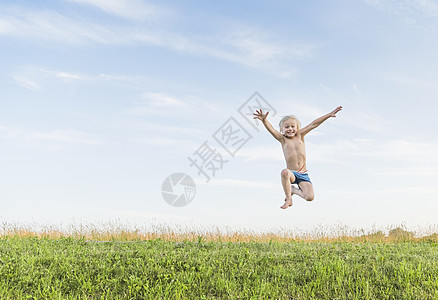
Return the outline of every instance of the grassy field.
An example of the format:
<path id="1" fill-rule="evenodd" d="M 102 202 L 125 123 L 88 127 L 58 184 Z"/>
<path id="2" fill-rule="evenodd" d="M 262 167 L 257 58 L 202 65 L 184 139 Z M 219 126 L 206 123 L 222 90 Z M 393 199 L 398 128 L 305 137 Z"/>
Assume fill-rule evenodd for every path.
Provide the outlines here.
<path id="1" fill-rule="evenodd" d="M 410 233 L 401 229 L 395 229 L 388 234 L 377 232 L 363 236 L 310 240 L 288 239 L 284 236 L 262 236 L 237 236 L 242 241 L 236 241 L 236 236 L 212 235 L 199 236 L 163 235 L 154 237 L 125 232 L 125 236 L 108 234 L 112 241 L 90 240 L 86 237 L 77 235 L 67 237 L 59 232 L 34 233 L 21 229 L 14 232 L 4 232 L 0 240 L 0 299 L 235 299 L 438 299 L 438 240 L 436 234 L 423 238 L 416 238 Z"/>

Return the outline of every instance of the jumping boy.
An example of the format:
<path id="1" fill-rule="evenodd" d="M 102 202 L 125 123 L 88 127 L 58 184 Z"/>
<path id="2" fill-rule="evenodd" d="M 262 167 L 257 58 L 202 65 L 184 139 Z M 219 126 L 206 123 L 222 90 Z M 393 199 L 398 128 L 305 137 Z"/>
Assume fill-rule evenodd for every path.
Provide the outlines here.
<path id="1" fill-rule="evenodd" d="M 306 169 L 306 157 L 304 137 L 311 131 L 316 128 L 331 117 L 335 117 L 338 112 L 343 109 L 341 105 L 331 112 L 315 120 L 308 125 L 302 128 L 298 119 L 294 116 L 287 116 L 282 119 L 279 124 L 280 128 L 280 133 L 266 120 L 269 112 L 263 113 L 261 109 L 256 111 L 254 119 L 260 119 L 265 127 L 271 134 L 276 139 L 281 143 L 287 166 L 287 169 L 283 169 L 281 173 L 281 180 L 285 195 L 285 202 L 280 208 L 285 209 L 293 205 L 292 199 L 292 195 L 297 195 L 308 201 L 314 200 L 314 190 Z M 291 185 L 297 184 L 298 188 Z"/>

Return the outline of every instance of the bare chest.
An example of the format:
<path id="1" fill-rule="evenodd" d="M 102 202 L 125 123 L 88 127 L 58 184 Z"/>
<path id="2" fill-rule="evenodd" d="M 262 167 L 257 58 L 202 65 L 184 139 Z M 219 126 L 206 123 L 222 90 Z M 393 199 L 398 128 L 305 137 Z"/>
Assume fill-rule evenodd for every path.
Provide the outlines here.
<path id="1" fill-rule="evenodd" d="M 284 154 L 288 154 L 305 155 L 305 145 L 304 141 L 301 138 L 295 137 L 291 139 L 286 139 L 283 145 L 282 145 Z"/>

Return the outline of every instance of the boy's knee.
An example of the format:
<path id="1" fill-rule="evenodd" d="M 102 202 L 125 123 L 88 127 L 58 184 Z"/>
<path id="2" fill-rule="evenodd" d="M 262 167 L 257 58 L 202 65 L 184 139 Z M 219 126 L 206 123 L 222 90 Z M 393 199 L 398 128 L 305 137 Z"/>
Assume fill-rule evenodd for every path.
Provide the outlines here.
<path id="1" fill-rule="evenodd" d="M 312 193 L 308 193 L 310 194 L 305 195 L 304 199 L 307 201 L 309 201 L 309 202 L 314 200 L 314 194 Z"/>
<path id="2" fill-rule="evenodd" d="M 281 173 L 281 176 L 284 177 L 289 177 L 290 175 L 289 171 L 290 172 L 288 169 L 283 169 Z"/>

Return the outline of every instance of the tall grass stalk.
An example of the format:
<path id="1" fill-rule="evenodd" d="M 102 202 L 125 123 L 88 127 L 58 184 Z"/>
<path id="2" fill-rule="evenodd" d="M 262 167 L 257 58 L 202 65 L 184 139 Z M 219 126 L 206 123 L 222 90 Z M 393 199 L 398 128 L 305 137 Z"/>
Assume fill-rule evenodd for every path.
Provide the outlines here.
<path id="1" fill-rule="evenodd" d="M 411 231 L 405 225 L 390 226 L 385 229 L 356 229 L 343 225 L 333 225 L 329 226 L 319 225 L 308 231 L 285 229 L 279 229 L 267 231 L 260 231 L 244 229 L 238 230 L 226 227 L 179 226 L 164 224 L 152 224 L 144 227 L 117 220 L 111 220 L 106 222 L 96 223 L 73 223 L 68 225 L 58 224 L 49 224 L 43 225 L 35 223 L 26 224 L 15 222 L 2 221 L 0 229 L 0 236 L 5 237 L 31 237 L 57 239 L 64 238 L 84 239 L 94 241 L 131 241 L 163 239 L 161 240 L 178 242 L 189 241 L 222 242 L 276 242 L 285 243 L 293 241 L 302 242 L 343 242 L 362 243 L 371 242 L 378 243 L 411 242 L 420 242 L 425 241 L 438 242 L 438 226 L 436 225 Z"/>

